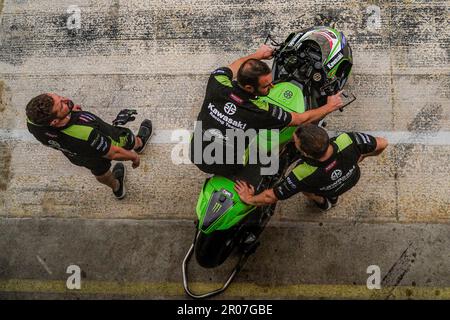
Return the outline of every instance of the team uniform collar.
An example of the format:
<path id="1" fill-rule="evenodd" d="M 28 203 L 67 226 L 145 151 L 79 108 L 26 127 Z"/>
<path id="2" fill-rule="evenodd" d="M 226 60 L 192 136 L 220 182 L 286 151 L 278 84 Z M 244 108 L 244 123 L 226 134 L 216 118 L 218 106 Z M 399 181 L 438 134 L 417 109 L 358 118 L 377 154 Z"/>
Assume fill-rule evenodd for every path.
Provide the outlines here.
<path id="1" fill-rule="evenodd" d="M 66 125 L 62 127 L 58 127 L 57 129 L 59 130 L 63 130 L 77 123 L 78 121 L 79 115 L 80 117 L 81 112 L 77 111 L 72 111 L 70 117 L 71 115 L 70 119 Z"/>
<path id="2" fill-rule="evenodd" d="M 315 167 L 325 167 L 332 163 L 336 158 L 336 153 L 337 155 L 338 148 L 336 144 L 331 142 L 331 146 L 333 147 L 333 154 L 328 159 L 324 161 L 320 161 L 312 158 L 306 157 L 302 157 L 303 160 L 308 164 Z"/>
<path id="3" fill-rule="evenodd" d="M 233 88 L 232 92 L 240 98 L 246 101 L 252 100 L 256 100 L 258 97 L 248 92 L 241 88 L 237 82 L 238 81 L 233 81 L 232 84 Z"/>

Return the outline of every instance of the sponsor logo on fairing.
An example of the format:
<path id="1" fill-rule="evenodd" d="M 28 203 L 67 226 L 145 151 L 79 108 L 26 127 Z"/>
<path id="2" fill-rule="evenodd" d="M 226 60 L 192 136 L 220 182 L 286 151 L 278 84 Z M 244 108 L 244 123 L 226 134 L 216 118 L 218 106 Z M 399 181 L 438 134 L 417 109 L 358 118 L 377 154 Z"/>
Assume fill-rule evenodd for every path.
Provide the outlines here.
<path id="1" fill-rule="evenodd" d="M 288 90 L 283 93 L 285 94 L 283 94 L 286 99 L 291 99 L 293 95 L 292 91 Z"/>

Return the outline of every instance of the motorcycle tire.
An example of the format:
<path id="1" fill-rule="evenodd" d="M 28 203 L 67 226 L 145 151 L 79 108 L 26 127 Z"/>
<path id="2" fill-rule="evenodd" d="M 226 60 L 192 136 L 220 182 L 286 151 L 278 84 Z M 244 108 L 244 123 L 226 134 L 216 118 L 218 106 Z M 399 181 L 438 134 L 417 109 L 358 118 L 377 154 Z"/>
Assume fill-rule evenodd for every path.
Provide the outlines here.
<path id="1" fill-rule="evenodd" d="M 229 256 L 235 248 L 238 243 L 235 232 L 231 232 L 231 229 L 226 231 L 216 231 L 210 234 L 200 233 L 196 241 L 195 248 L 195 253 L 196 259 L 199 265 L 205 268 L 213 268 L 218 266 L 222 264 Z"/>

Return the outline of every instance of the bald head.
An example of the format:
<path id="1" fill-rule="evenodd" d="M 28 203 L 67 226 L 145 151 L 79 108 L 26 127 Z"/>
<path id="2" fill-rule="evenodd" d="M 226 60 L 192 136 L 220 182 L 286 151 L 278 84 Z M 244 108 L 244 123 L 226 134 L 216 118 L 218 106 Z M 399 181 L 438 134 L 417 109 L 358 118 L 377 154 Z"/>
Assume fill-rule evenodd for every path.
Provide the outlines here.
<path id="1" fill-rule="evenodd" d="M 249 59 L 242 64 L 238 71 L 237 76 L 237 80 L 240 86 L 244 87 L 248 85 L 252 86 L 255 89 L 257 89 L 259 85 L 259 77 L 269 75 L 271 71 L 270 67 L 262 61 L 255 59 Z"/>

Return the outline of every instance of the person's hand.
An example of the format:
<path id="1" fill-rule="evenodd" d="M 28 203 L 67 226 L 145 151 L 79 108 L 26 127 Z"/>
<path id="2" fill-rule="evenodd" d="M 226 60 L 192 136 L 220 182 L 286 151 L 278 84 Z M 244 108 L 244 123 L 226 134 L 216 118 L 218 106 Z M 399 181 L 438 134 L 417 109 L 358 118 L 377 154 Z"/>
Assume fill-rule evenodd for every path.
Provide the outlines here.
<path id="1" fill-rule="evenodd" d="M 260 60 L 264 60 L 271 59 L 273 55 L 274 49 L 269 46 L 264 44 L 264 45 L 261 46 L 255 53 L 256 58 Z"/>
<path id="2" fill-rule="evenodd" d="M 328 96 L 327 99 L 327 105 L 334 111 L 339 109 L 339 108 L 343 106 L 343 101 L 341 95 L 343 91 L 341 91 L 336 94 L 332 96 Z"/>
<path id="3" fill-rule="evenodd" d="M 80 105 L 74 105 L 72 109 L 72 111 L 82 111 L 82 109 Z"/>
<path id="4" fill-rule="evenodd" d="M 139 155 L 136 155 L 136 158 L 132 160 L 132 168 L 135 169 L 138 167 L 139 167 L 140 163 L 140 159 Z"/>
<path id="5" fill-rule="evenodd" d="M 255 191 L 253 186 L 246 183 L 246 182 L 239 180 L 237 180 L 237 181 L 234 188 L 237 192 L 242 201 L 246 203 L 249 203 L 251 198 L 254 196 Z"/>

